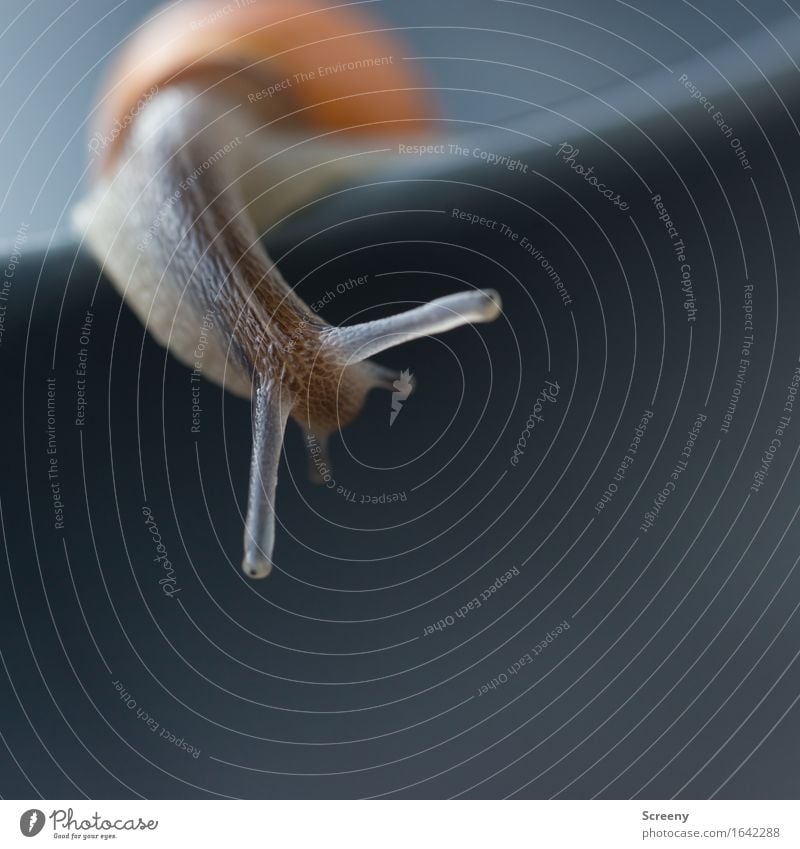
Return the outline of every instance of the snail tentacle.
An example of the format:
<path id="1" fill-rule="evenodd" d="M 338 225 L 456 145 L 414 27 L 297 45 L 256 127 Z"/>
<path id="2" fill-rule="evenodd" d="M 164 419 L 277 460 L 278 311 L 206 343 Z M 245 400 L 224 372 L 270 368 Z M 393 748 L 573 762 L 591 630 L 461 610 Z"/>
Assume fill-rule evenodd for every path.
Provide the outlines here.
<path id="1" fill-rule="evenodd" d="M 311 483 L 322 485 L 331 476 L 332 466 L 329 453 L 329 433 L 318 433 L 305 426 L 304 432 L 308 456 L 308 473 Z"/>
<path id="2" fill-rule="evenodd" d="M 350 363 L 358 363 L 382 351 L 419 338 L 448 331 L 467 324 L 494 321 L 501 313 L 501 302 L 499 294 L 493 289 L 460 292 L 439 298 L 416 308 L 394 315 L 373 321 L 349 326 L 327 328 L 321 332 L 325 343 L 347 358 Z"/>
<path id="3" fill-rule="evenodd" d="M 250 578 L 265 578 L 272 570 L 272 559 L 275 537 L 275 500 L 278 470 L 285 429 L 292 405 L 292 397 L 278 379 L 257 377 L 253 405 L 253 433 L 248 502 L 244 536 L 244 555 L 241 568 Z"/>

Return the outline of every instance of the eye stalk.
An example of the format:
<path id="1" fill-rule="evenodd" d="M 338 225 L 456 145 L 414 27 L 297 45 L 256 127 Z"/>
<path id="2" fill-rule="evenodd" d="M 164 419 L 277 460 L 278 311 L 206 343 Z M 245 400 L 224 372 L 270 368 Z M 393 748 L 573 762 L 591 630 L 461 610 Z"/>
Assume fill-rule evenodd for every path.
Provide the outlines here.
<path id="1" fill-rule="evenodd" d="M 313 360 L 316 377 L 309 371 L 306 358 L 297 359 L 289 351 L 281 362 L 282 379 L 278 380 L 266 374 L 257 376 L 253 406 L 253 437 L 248 506 L 244 537 L 243 571 L 249 578 L 262 578 L 270 575 L 275 537 L 275 498 L 279 462 L 286 422 L 291 413 L 313 438 L 309 445 L 321 446 L 324 453 L 328 434 L 359 413 L 367 392 L 374 388 L 392 390 L 400 376 L 369 360 L 372 355 L 412 340 L 450 330 L 467 324 L 494 321 L 501 313 L 500 295 L 494 290 L 476 290 L 442 297 L 422 306 L 376 321 L 343 327 L 327 326 L 313 332 L 318 338 L 304 350 L 317 350 Z M 330 379 L 321 383 L 321 391 L 309 400 L 306 390 L 319 382 L 319 372 L 325 373 Z M 288 387 L 290 375 L 302 390 L 293 393 Z"/>

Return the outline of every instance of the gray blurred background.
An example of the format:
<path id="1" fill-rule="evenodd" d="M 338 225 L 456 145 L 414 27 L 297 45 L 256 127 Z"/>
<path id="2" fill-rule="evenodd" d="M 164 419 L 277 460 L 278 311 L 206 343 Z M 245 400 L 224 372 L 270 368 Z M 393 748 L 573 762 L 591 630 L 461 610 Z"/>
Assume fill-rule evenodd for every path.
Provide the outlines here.
<path id="1" fill-rule="evenodd" d="M 280 470 L 275 573 L 265 582 L 248 582 L 238 569 L 249 456 L 249 405 L 203 382 L 203 433 L 192 435 L 189 372 L 152 341 L 88 257 L 65 240 L 46 254 L 32 237 L 17 256 L 0 355 L 3 386 L 0 492 L 0 795 L 6 798 L 472 796 L 799 798 L 800 605 L 800 405 L 758 494 L 749 489 L 779 420 L 800 355 L 798 333 L 800 29 L 794 5 L 781 0 L 686 2 L 411 2 L 382 0 L 372 12 L 402 28 L 409 58 L 422 63 L 453 126 L 484 121 L 483 147 L 525 159 L 526 176 L 470 162 L 409 165 L 404 184 L 359 187 L 317 206 L 269 235 L 272 257 L 310 303 L 342 279 L 368 274 L 371 282 L 336 300 L 323 314 L 334 323 L 377 315 L 466 286 L 495 286 L 504 299 L 502 320 L 385 352 L 380 362 L 413 371 L 419 386 L 389 431 L 389 396 L 373 394 L 360 418 L 332 443 L 335 475 L 356 493 L 408 492 L 404 503 L 361 506 L 307 482 L 302 436 L 290 426 Z M 62 229 L 88 162 L 85 122 L 108 57 L 147 10 L 146 3 L 29 3 L 5 2 L 0 58 L 3 182 L 0 233 Z M 573 296 L 566 308 L 542 265 L 506 236 L 453 219 L 454 207 L 502 220 L 541 249 Z M 67 520 L 55 530 L 47 466 L 47 380 L 56 380 L 58 452 Z M 658 192 L 688 246 L 699 313 L 689 324 L 672 243 L 651 199 Z M 740 368 L 744 287 L 752 283 L 756 342 L 730 432 L 719 430 Z M 565 139 L 631 204 L 624 216 L 553 154 Z M 686 72 L 735 126 L 751 158 L 746 172 L 713 121 L 677 80 Z M 545 379 L 564 387 L 516 468 L 508 463 Z M 641 524 L 674 469 L 699 412 L 708 417 L 677 489 L 646 532 Z M 177 600 L 162 593 L 142 506 L 152 509 L 182 588 Z M 608 509 L 595 510 L 647 408 L 654 414 L 640 452 Z M 74 426 L 75 370 L 87 310 L 93 313 L 85 426 Z M 200 752 L 197 758 L 153 733 L 120 694 Z M 543 640 L 546 649 L 497 689 L 482 689 Z M 518 572 L 478 610 L 452 615 L 514 568 Z M 545 642 L 562 620 L 571 627 Z"/>
<path id="2" fill-rule="evenodd" d="M 635 4 L 573 0 L 541 4 L 496 0 L 377 0 L 363 4 L 381 19 L 402 29 L 409 55 L 444 57 L 422 62 L 446 113 L 481 121 L 497 121 L 522 110 L 514 96 L 548 106 L 579 95 L 581 89 L 595 93 L 625 74 L 635 79 L 682 58 L 702 54 L 730 41 L 781 21 L 782 31 L 798 25 L 791 3 L 775 0 L 744 4 L 727 0 L 706 0 L 695 5 L 644 0 Z M 23 219 L 36 233 L 65 225 L 65 210 L 79 197 L 89 159 L 87 122 L 110 56 L 157 4 L 148 0 L 73 0 L 54 4 L 48 0 L 4 0 L 0 47 L 0 105 L 4 118 L 0 144 L 4 176 L 0 201 L 0 233 L 13 233 Z M 650 18 L 651 14 L 675 32 L 672 38 Z M 519 67 L 541 69 L 544 75 L 520 74 Z M 533 43 L 524 33 L 541 40 Z M 466 61 L 484 57 L 488 62 Z"/>

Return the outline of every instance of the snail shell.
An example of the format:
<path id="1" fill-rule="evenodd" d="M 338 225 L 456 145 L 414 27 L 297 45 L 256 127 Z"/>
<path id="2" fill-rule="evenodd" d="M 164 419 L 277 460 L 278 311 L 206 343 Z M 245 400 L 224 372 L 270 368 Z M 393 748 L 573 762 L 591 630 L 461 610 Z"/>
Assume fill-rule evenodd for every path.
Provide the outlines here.
<path id="1" fill-rule="evenodd" d="M 323 451 L 329 434 L 350 422 L 361 410 L 367 391 L 391 387 L 398 375 L 368 359 L 388 347 L 468 323 L 494 320 L 501 310 L 497 293 L 479 290 L 451 295 L 395 316 L 354 326 L 334 327 L 315 314 L 285 281 L 258 239 L 265 229 L 333 184 L 378 170 L 386 164 L 386 154 L 369 152 L 390 139 L 425 134 L 434 116 L 428 99 L 394 40 L 354 7 L 321 8 L 308 0 L 232 0 L 224 6 L 205 0 L 180 4 L 158 13 L 139 30 L 122 53 L 97 107 L 98 124 L 89 146 L 99 155 L 93 186 L 75 213 L 76 224 L 110 279 L 153 336 L 187 366 L 197 366 L 195 352 L 201 333 L 208 339 L 202 362 L 203 375 L 253 403 L 253 443 L 243 564 L 247 576 L 264 577 L 271 571 L 275 532 L 274 502 L 281 445 L 287 420 L 291 415 Z"/>

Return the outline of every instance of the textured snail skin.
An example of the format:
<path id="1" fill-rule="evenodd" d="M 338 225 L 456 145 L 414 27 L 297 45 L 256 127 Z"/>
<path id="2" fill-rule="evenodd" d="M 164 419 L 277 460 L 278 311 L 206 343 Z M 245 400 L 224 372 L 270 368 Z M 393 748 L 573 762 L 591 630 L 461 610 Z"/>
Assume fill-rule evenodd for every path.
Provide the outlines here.
<path id="1" fill-rule="evenodd" d="M 328 325 L 288 286 L 260 243 L 258 233 L 330 184 L 379 168 L 384 160 L 369 152 L 375 127 L 408 140 L 431 116 L 426 99 L 416 96 L 417 83 L 404 68 L 376 75 L 338 74 L 337 86 L 288 88 L 255 101 L 250 95 L 323 59 L 330 63 L 399 53 L 369 20 L 341 10 L 315 11 L 307 4 L 255 2 L 229 11 L 220 22 L 210 20 L 215 6 L 208 3 L 186 4 L 145 26 L 128 49 L 101 103 L 101 134 L 110 140 L 103 152 L 93 189 L 76 211 L 75 222 L 104 270 L 152 335 L 186 365 L 196 368 L 198 340 L 205 337 L 202 374 L 235 394 L 253 399 L 253 444 L 242 570 L 253 579 L 271 572 L 275 532 L 275 494 L 281 446 L 287 419 L 292 416 L 324 452 L 328 436 L 359 414 L 370 389 L 390 388 L 399 375 L 367 359 L 391 346 L 468 323 L 491 321 L 501 313 L 497 293 L 479 290 L 452 295 L 389 318 L 341 328 Z"/>

